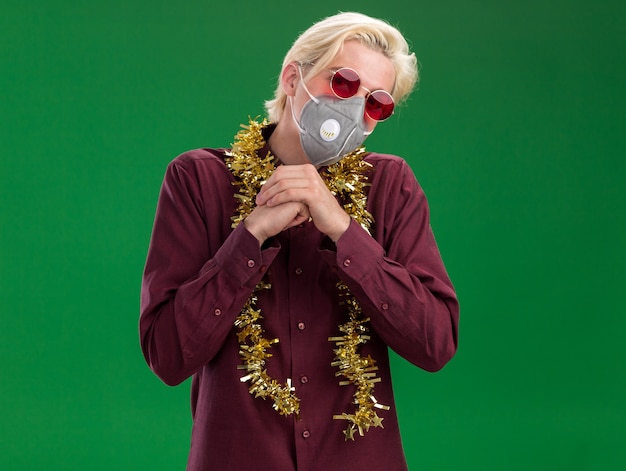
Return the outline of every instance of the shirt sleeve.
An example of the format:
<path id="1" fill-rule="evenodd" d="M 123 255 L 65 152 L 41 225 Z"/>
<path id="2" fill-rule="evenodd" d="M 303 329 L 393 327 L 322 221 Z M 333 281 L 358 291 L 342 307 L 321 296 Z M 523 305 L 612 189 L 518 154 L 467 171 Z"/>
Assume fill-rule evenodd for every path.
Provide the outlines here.
<path id="1" fill-rule="evenodd" d="M 407 164 L 399 158 L 377 166 L 367 204 L 376 220 L 371 236 L 354 220 L 334 248 L 323 247 L 321 251 L 328 262 L 334 266 L 371 321 L 371 326 L 387 345 L 404 358 L 427 371 L 439 371 L 453 356 L 457 349 L 459 306 L 453 286 L 447 274 L 430 225 L 428 207 L 425 195 Z"/>
<path id="2" fill-rule="evenodd" d="M 271 244 L 262 251 L 256 238 L 241 224 L 234 230 L 230 229 L 228 209 L 232 207 L 232 187 L 218 160 L 199 169 L 196 162 L 184 154 L 169 165 L 161 189 L 142 282 L 139 329 L 142 351 L 152 370 L 167 384 L 176 385 L 192 375 L 218 352 L 242 307 L 280 248 Z"/>

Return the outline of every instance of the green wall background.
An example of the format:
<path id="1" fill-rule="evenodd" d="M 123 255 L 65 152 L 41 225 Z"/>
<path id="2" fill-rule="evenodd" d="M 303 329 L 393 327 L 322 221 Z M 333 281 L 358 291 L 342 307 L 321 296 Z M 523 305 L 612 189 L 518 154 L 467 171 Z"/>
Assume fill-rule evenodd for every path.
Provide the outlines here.
<path id="1" fill-rule="evenodd" d="M 459 353 L 445 369 L 433 376 L 393 357 L 398 406 L 408 460 L 412 470 L 605 470 L 626 466 L 626 368 L 623 332 L 626 328 L 624 295 L 626 242 L 625 140 L 626 4 L 622 1 L 530 0 L 522 2 L 444 0 L 437 2 L 386 0 L 293 2 L 133 1 L 8 1 L 0 6 L 1 291 L 0 366 L 0 469 L 10 470 L 184 469 L 190 432 L 189 383 L 173 389 L 161 384 L 142 361 L 137 334 L 139 285 L 160 183 L 167 163 L 182 151 L 199 146 L 228 146 L 241 121 L 263 113 L 262 102 L 271 95 L 282 58 L 293 39 L 314 21 L 340 10 L 357 10 L 387 19 L 402 29 L 420 58 L 422 81 L 412 100 L 368 140 L 368 148 L 405 156 L 428 194 L 437 240 L 463 305 Z"/>

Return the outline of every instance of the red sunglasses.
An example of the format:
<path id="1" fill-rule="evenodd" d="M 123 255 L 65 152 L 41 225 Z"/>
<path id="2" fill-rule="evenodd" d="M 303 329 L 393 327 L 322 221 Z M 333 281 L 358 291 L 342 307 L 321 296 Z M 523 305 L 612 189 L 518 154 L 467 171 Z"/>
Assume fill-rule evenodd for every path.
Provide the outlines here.
<path id="1" fill-rule="evenodd" d="M 390 117 L 393 113 L 395 104 L 392 96 L 384 90 L 377 90 L 371 91 L 364 87 L 363 88 L 368 92 L 365 98 L 365 112 L 368 117 L 376 121 L 383 121 Z M 355 96 L 361 87 L 360 77 L 354 69 L 344 67 L 333 71 L 330 81 L 330 86 L 332 91 L 338 98 L 345 99 Z"/>

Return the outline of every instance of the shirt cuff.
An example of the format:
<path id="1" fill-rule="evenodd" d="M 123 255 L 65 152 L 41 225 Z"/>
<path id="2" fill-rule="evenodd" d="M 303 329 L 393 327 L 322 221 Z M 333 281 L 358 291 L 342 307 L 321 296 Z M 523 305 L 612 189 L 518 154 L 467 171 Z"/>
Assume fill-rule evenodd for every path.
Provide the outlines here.
<path id="1" fill-rule="evenodd" d="M 350 225 L 346 231 L 333 246 L 331 239 L 325 238 L 319 250 L 322 257 L 333 269 L 343 273 L 357 282 L 359 282 L 366 278 L 373 265 L 383 258 L 384 254 L 384 250 L 376 240 L 353 219 Z"/>
<path id="2" fill-rule="evenodd" d="M 215 256 L 215 260 L 229 276 L 235 280 L 241 287 L 250 284 L 254 286 L 259 280 L 273 261 L 280 249 L 280 244 L 274 239 L 270 239 L 263 244 L 263 248 L 259 247 L 259 241 L 245 227 L 241 222 L 234 230 L 219 249 Z"/>

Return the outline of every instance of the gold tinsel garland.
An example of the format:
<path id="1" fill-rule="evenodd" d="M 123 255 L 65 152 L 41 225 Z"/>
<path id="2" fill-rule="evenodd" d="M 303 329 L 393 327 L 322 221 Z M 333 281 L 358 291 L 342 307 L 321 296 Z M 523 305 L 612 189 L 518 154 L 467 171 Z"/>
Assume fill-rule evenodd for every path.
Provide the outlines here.
<path id="1" fill-rule="evenodd" d="M 352 414 L 344 413 L 332 417 L 338 420 L 346 420 L 350 423 L 344 431 L 345 439 L 353 440 L 356 430 L 362 436 L 371 426 L 382 427 L 382 420 L 374 409 L 390 409 L 377 402 L 373 394 L 374 384 L 381 381 L 376 375 L 375 361 L 369 355 L 366 359 L 358 353 L 358 347 L 369 340 L 367 323 L 370 319 L 363 319 L 361 306 L 342 281 L 336 285 L 348 311 L 349 321 L 339 326 L 340 336 L 328 338 L 336 344 L 333 366 L 338 368 L 336 375 L 346 378 L 339 385 L 355 385 L 354 402 L 357 410 Z M 273 408 L 281 415 L 294 414 L 299 417 L 300 403 L 289 378 L 284 385 L 270 377 L 265 368 L 266 360 L 272 356 L 267 350 L 280 339 L 267 340 L 260 322 L 262 318 L 260 309 L 256 308 L 257 293 L 272 286 L 260 281 L 235 321 L 240 348 L 239 354 L 243 362 L 238 368 L 248 372 L 240 381 L 250 383 L 249 392 L 256 397 L 274 400 Z M 270 124 L 266 119 L 261 122 L 251 120 L 237 134 L 231 151 L 227 152 L 226 164 L 237 180 L 233 183 L 240 189 L 235 195 L 239 202 L 238 210 L 232 218 L 234 228 L 253 211 L 255 205 L 255 198 L 261 187 L 276 168 L 276 158 L 269 153 L 264 157 L 258 157 L 258 151 L 266 145 L 261 131 Z M 367 185 L 365 171 L 372 166 L 363 160 L 365 149 L 360 147 L 326 169 L 323 178 L 329 190 L 345 202 L 344 210 L 368 232 L 374 220 L 366 208 L 367 200 L 364 189 Z"/>

